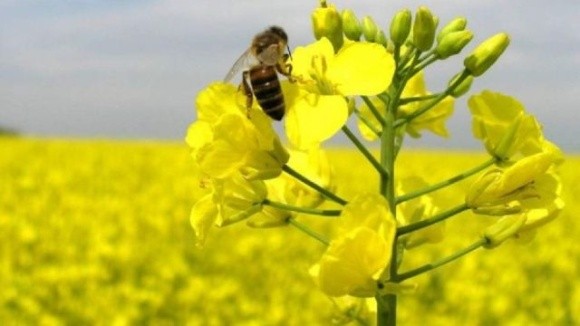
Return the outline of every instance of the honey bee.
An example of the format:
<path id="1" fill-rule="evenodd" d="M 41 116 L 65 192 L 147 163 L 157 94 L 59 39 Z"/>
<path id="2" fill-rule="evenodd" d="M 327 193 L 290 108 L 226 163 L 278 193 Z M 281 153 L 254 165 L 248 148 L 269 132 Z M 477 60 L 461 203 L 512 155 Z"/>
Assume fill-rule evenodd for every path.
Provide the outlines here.
<path id="1" fill-rule="evenodd" d="M 228 73 L 225 79 L 226 82 L 230 81 L 241 69 L 249 65 L 249 69 L 243 71 L 240 88 L 244 93 L 246 97 L 246 106 L 248 109 L 248 115 L 253 102 L 253 96 L 255 96 L 263 111 L 273 119 L 278 121 L 282 119 L 285 113 L 285 103 L 277 73 L 284 75 L 292 82 L 291 72 L 292 66 L 286 62 L 289 57 L 288 37 L 286 33 L 281 27 L 275 26 L 271 26 L 254 37 L 251 45 L 240 57 L 234 64 Z M 288 47 L 288 54 L 284 53 Z"/>

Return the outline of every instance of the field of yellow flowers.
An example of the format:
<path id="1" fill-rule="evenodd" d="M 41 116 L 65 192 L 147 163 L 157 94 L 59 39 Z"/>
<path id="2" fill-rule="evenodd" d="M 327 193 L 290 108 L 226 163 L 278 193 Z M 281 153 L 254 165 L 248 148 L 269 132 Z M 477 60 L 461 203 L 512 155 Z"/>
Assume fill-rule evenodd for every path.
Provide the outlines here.
<path id="1" fill-rule="evenodd" d="M 201 195 L 186 145 L 181 143 L 50 140 L 6 137 L 0 140 L 0 323 L 21 324 L 200 324 L 213 325 L 226 324 L 293 325 L 328 324 L 336 313 L 332 302 L 319 292 L 308 275 L 308 269 L 320 256 L 324 248 L 294 228 L 250 229 L 241 224 L 212 232 L 204 249 L 196 248 L 189 220 L 190 207 Z M 566 207 L 558 219 L 540 230 L 530 244 L 508 243 L 494 250 L 480 250 L 464 259 L 416 279 L 417 291 L 400 297 L 400 324 L 539 325 L 580 325 L 580 248 L 578 244 L 580 205 L 576 199 L 580 191 L 580 157 L 568 156 L 561 169 Z M 431 182 L 455 175 L 454 171 L 469 168 L 485 160 L 484 154 L 416 151 L 402 153 L 399 162 L 399 175 L 419 174 Z M 445 242 L 411 251 L 405 257 L 405 266 L 416 266 L 450 253 L 475 239 L 481 226 L 489 222 L 470 213 L 464 213 L 447 222 Z M 330 156 L 335 166 L 339 194 L 346 198 L 362 190 L 374 191 L 377 186 L 361 167 L 367 164 L 356 153 L 343 150 L 330 150 Z M 466 182 L 438 195 L 451 207 L 462 200 Z M 317 222 L 322 233 L 325 226 Z"/>

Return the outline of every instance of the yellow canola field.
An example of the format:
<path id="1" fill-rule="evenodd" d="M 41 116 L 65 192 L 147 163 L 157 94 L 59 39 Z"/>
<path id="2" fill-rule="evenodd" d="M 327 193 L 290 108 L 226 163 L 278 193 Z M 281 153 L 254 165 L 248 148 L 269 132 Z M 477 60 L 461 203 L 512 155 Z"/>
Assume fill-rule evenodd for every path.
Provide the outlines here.
<path id="1" fill-rule="evenodd" d="M 190 207 L 202 194 L 185 145 L 180 143 L 50 140 L 0 137 L 0 324 L 87 324 L 296 325 L 329 324 L 334 311 L 332 303 L 314 287 L 307 271 L 325 249 L 295 228 L 251 229 L 242 224 L 213 231 L 204 249 L 196 249 L 189 221 Z M 567 207 L 558 219 L 540 230 L 534 241 L 526 245 L 510 243 L 492 251 L 480 250 L 464 259 L 413 280 L 419 285 L 415 293 L 401 296 L 399 303 L 400 325 L 571 325 L 580 324 L 580 258 L 579 231 L 580 157 L 568 157 L 561 169 Z M 483 161 L 483 154 L 415 151 L 401 153 L 398 169 L 400 176 L 419 174 L 431 182 L 450 177 Z M 423 264 L 471 243 L 490 219 L 464 213 L 447 222 L 446 237 L 443 243 L 406 252 L 403 270 Z M 354 151 L 332 150 L 331 154 L 340 195 L 348 198 L 361 191 L 376 191 L 377 182 L 367 163 Z M 448 208 L 461 203 L 467 182 L 438 194 L 438 201 Z M 332 229 L 332 220 L 315 221 L 309 217 L 302 219 L 322 232 Z"/>

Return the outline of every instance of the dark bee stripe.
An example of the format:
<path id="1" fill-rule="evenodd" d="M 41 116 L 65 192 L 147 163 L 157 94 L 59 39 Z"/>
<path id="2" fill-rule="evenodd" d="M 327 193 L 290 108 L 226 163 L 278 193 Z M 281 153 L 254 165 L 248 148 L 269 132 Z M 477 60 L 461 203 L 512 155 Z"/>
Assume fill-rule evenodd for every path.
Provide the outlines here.
<path id="1" fill-rule="evenodd" d="M 280 84 L 274 67 L 270 66 L 259 66 L 250 70 L 250 81 L 255 97 L 265 113 L 275 120 L 281 120 L 285 112 L 285 107 L 284 100 Z"/>
<path id="2" fill-rule="evenodd" d="M 281 88 L 278 80 L 275 81 L 260 85 L 257 84 L 253 86 L 254 92 L 257 97 L 270 97 L 275 96 L 281 93 Z"/>

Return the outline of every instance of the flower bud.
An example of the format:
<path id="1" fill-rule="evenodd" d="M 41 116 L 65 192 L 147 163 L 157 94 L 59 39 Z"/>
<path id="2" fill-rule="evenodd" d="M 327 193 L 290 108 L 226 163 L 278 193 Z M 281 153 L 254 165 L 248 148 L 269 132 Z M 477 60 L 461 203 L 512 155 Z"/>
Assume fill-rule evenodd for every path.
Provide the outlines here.
<path id="1" fill-rule="evenodd" d="M 396 46 L 400 46 L 404 44 L 408 37 L 410 32 L 412 19 L 412 15 L 410 10 L 404 9 L 395 14 L 392 20 L 390 27 L 390 38 Z"/>
<path id="2" fill-rule="evenodd" d="M 425 51 L 429 50 L 432 46 L 434 41 L 436 26 L 436 22 L 434 17 L 428 8 L 424 6 L 420 6 L 416 13 L 413 28 L 413 40 L 416 48 L 421 51 Z"/>
<path id="3" fill-rule="evenodd" d="M 349 9 L 345 9 L 341 14 L 342 24 L 344 34 L 347 38 L 347 39 L 355 41 L 359 41 L 360 37 L 362 33 L 362 28 L 360 23 L 358 19 L 355 15 L 353 11 Z"/>
<path id="4" fill-rule="evenodd" d="M 333 46 L 335 53 L 343 46 L 343 39 L 342 20 L 340 15 L 334 6 L 328 6 L 326 7 L 316 8 L 311 16 L 312 20 L 314 35 L 317 40 L 321 39 L 323 37 L 329 39 Z"/>
<path id="5" fill-rule="evenodd" d="M 465 68 L 474 76 L 476 77 L 481 75 L 494 64 L 510 43 L 509 36 L 505 33 L 498 33 L 480 44 L 469 56 L 465 58 L 464 63 Z"/>
<path id="6" fill-rule="evenodd" d="M 465 94 L 469 91 L 473 81 L 473 76 L 469 75 L 466 78 L 450 92 L 450 95 L 455 98 L 457 98 Z M 448 87 L 454 84 L 457 79 L 461 76 L 461 73 L 458 73 L 452 78 L 448 84 Z"/>
<path id="7" fill-rule="evenodd" d="M 379 30 L 376 37 L 375 38 L 375 43 L 383 45 L 386 49 L 387 45 L 387 40 L 385 34 L 382 30 Z"/>
<path id="8" fill-rule="evenodd" d="M 486 204 L 486 202 L 488 199 L 485 192 L 497 182 L 501 176 L 501 170 L 495 169 L 487 172 L 480 176 L 470 187 L 467 193 L 466 198 L 466 203 L 469 207 L 473 209 Z"/>
<path id="9" fill-rule="evenodd" d="M 464 31 L 459 31 L 447 33 L 441 40 L 437 45 L 435 52 L 440 59 L 445 59 L 453 55 L 457 54 L 471 41 L 473 37 L 473 33 L 468 30 L 462 30 Z"/>
<path id="10" fill-rule="evenodd" d="M 465 29 L 467 22 L 467 20 L 463 17 L 459 17 L 454 19 L 441 29 L 438 35 L 437 36 L 437 42 L 440 42 L 444 37 L 446 35 L 449 33 L 466 30 Z"/>
<path id="11" fill-rule="evenodd" d="M 488 249 L 494 248 L 498 246 L 508 239 L 514 236 L 520 229 L 523 225 L 526 220 L 525 214 L 518 214 L 516 215 L 511 215 L 503 217 L 494 224 L 484 230 L 483 236 L 487 241 L 484 247 Z"/>
<path id="12" fill-rule="evenodd" d="M 375 22 L 374 21 L 370 16 L 364 16 L 362 22 L 362 31 L 366 40 L 370 42 L 374 42 L 378 33 L 379 29 Z"/>

